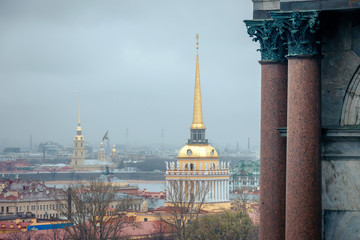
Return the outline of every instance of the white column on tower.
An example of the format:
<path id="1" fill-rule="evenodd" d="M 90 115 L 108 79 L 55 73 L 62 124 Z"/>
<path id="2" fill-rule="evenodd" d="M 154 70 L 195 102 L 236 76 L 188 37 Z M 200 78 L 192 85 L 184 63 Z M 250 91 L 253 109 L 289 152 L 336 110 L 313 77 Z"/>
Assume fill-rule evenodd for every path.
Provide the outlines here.
<path id="1" fill-rule="evenodd" d="M 219 180 L 215 181 L 217 182 L 217 202 L 221 201 L 220 200 L 220 181 Z"/>
<path id="2" fill-rule="evenodd" d="M 198 184 L 198 180 L 194 180 L 194 188 L 195 196 L 195 200 L 198 201 L 199 197 L 198 199 L 199 191 Z"/>
<path id="3" fill-rule="evenodd" d="M 213 180 L 211 180 L 211 184 L 212 198 L 212 202 L 216 201 L 215 200 L 215 181 Z"/>
<path id="4" fill-rule="evenodd" d="M 212 180 L 210 181 L 211 183 L 210 187 L 211 185 L 211 202 L 214 202 L 215 198 L 215 186 L 214 182 L 216 181 Z"/>
<path id="5" fill-rule="evenodd" d="M 221 180 L 218 180 L 218 202 L 221 201 Z"/>
<path id="6" fill-rule="evenodd" d="M 227 200 L 226 199 L 226 180 L 223 180 L 223 201 Z"/>
<path id="7" fill-rule="evenodd" d="M 187 191 L 187 197 L 186 201 L 189 201 L 190 199 L 190 190 L 189 189 L 190 181 L 187 180 L 186 183 L 187 181 L 186 193 Z"/>
<path id="8" fill-rule="evenodd" d="M 220 201 L 222 202 L 224 199 L 224 184 L 223 186 L 224 181 L 222 180 L 220 180 Z"/>
<path id="9" fill-rule="evenodd" d="M 226 200 L 229 201 L 229 182 L 227 179 L 226 184 Z"/>
<path id="10" fill-rule="evenodd" d="M 219 181 L 220 183 L 220 192 L 219 190 L 220 194 L 220 200 L 222 203 L 223 199 L 224 195 L 223 197 L 224 192 L 223 183 L 225 181 L 221 180 Z"/>
<path id="11" fill-rule="evenodd" d="M 218 202 L 218 180 L 215 180 L 215 202 Z"/>
<path id="12" fill-rule="evenodd" d="M 218 202 L 221 201 L 221 180 L 218 180 Z"/>
<path id="13" fill-rule="evenodd" d="M 181 200 L 184 201 L 186 200 L 186 191 L 185 187 L 186 183 L 185 185 L 185 180 L 180 181 L 182 182 L 182 196 L 180 197 L 184 198 Z"/>

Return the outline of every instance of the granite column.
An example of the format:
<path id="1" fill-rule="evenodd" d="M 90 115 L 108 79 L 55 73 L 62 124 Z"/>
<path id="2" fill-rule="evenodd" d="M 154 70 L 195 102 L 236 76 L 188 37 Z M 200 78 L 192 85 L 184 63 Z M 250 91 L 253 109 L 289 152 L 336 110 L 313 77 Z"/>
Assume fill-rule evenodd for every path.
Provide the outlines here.
<path id="1" fill-rule="evenodd" d="M 261 206 L 260 219 L 260 239 L 267 240 L 274 239 L 285 239 L 285 198 L 286 176 L 286 139 L 280 135 L 276 128 L 286 127 L 287 116 L 286 112 L 287 106 L 287 62 L 261 61 L 261 134 L 260 157 L 260 202 Z"/>
<path id="2" fill-rule="evenodd" d="M 315 11 L 307 11 L 305 12 L 276 13 L 271 14 L 287 34 L 288 56 L 288 99 L 287 122 L 287 166 L 286 185 L 286 211 L 285 236 L 287 240 L 320 240 L 322 236 L 321 233 L 321 157 L 320 153 L 321 147 L 321 124 L 320 117 L 321 113 L 320 102 L 320 67 L 316 37 L 319 26 L 318 13 Z"/>
<path id="3" fill-rule="evenodd" d="M 287 115 L 287 62 L 284 56 L 286 50 L 283 43 L 284 43 L 273 21 L 245 21 L 248 27 L 248 33 L 256 41 L 260 41 L 261 62 L 261 123 L 260 156 L 260 236 L 260 240 L 285 240 L 285 197 L 286 175 L 286 139 L 280 136 L 277 128 L 286 127 Z"/>

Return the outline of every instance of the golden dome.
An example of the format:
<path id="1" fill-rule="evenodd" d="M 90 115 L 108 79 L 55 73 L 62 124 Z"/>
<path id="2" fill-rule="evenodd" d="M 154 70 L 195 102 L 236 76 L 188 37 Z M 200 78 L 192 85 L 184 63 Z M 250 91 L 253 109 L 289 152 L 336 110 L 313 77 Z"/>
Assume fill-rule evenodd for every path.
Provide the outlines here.
<path id="1" fill-rule="evenodd" d="M 187 144 L 180 149 L 177 157 L 180 158 L 218 158 L 218 154 L 215 148 L 208 144 Z"/>

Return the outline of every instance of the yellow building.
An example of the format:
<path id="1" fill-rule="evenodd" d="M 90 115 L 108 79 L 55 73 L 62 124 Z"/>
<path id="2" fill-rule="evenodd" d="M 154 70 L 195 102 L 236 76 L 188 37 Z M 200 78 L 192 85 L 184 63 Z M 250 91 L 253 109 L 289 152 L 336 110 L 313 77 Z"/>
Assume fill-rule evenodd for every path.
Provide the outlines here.
<path id="1" fill-rule="evenodd" d="M 70 166 L 75 170 L 85 170 L 89 171 L 100 170 L 105 170 L 107 166 L 113 168 L 117 167 L 110 159 L 106 158 L 105 151 L 103 147 L 103 143 L 100 144 L 100 148 L 98 152 L 98 159 L 85 159 L 85 142 L 84 138 L 82 134 L 82 129 L 80 121 L 80 94 L 79 92 L 78 107 L 78 121 L 76 130 L 76 134 L 74 138 L 74 142 L 72 160 Z"/>
<path id="2" fill-rule="evenodd" d="M 218 154 L 215 148 L 210 145 L 205 137 L 205 126 L 203 122 L 202 106 L 201 101 L 200 77 L 199 68 L 198 42 L 197 40 L 195 86 L 193 116 L 193 121 L 190 130 L 190 138 L 187 144 L 180 149 L 177 158 L 177 162 L 166 163 L 166 182 L 167 196 L 165 205 L 170 206 L 179 201 L 194 201 L 195 204 L 203 204 L 205 210 L 212 212 L 219 211 L 230 208 L 229 193 L 229 162 L 219 162 Z M 178 192 L 181 195 L 179 198 Z"/>
<path id="3" fill-rule="evenodd" d="M 106 156 L 105 149 L 103 147 L 103 142 L 100 143 L 100 148 L 98 150 L 98 154 L 97 152 L 98 158 L 98 160 L 102 161 L 106 161 Z"/>
<path id="4" fill-rule="evenodd" d="M 84 138 L 82 134 L 82 130 L 80 120 L 80 94 L 79 92 L 78 107 L 78 121 L 76 130 L 76 134 L 74 140 L 73 152 L 71 164 L 69 165 L 74 166 L 83 165 L 83 164 L 85 160 L 85 142 Z"/>

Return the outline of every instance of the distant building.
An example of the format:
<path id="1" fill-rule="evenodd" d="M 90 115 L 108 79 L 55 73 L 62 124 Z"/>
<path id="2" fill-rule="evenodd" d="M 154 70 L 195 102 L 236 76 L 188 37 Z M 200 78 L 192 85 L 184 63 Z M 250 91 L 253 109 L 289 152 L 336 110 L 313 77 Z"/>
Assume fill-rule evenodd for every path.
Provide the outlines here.
<path id="1" fill-rule="evenodd" d="M 1 182 L 2 190 L 0 194 L 0 216 L 5 216 L 23 213 L 29 213 L 34 214 L 36 218 L 45 219 L 57 218 L 59 215 L 57 209 L 59 207 L 56 200 L 61 198 L 63 195 L 63 190 L 48 187 L 38 181 L 20 180 L 2 180 Z"/>
<path id="2" fill-rule="evenodd" d="M 70 164 L 72 166 L 84 165 L 83 164 L 85 160 L 85 146 L 84 142 L 85 142 L 84 138 L 82 134 L 82 130 L 80 120 L 80 95 L 79 93 L 78 108 L 78 121 L 76 130 L 76 134 L 74 139 L 74 143 L 72 159 L 72 160 Z"/>
<path id="3" fill-rule="evenodd" d="M 258 161 L 239 161 L 234 168 L 231 169 L 230 185 L 230 189 L 233 191 L 239 189 L 246 189 L 247 191 L 252 190 L 258 190 L 260 186 L 260 162 Z"/>
<path id="4" fill-rule="evenodd" d="M 74 143 L 72 159 L 70 166 L 75 170 L 105 170 L 106 166 L 116 167 L 115 166 L 115 164 L 110 160 L 105 157 L 104 158 L 105 151 L 103 147 L 102 143 L 101 143 L 97 158 L 99 159 L 85 159 L 85 140 L 83 135 L 82 134 L 82 129 L 80 119 L 80 95 L 79 93 L 78 108 L 78 121 L 76 130 L 76 134 L 74 138 Z"/>
<path id="5" fill-rule="evenodd" d="M 0 186 L 1 190 L 0 197 L 0 218 L 2 217 L 23 214 L 33 214 L 38 219 L 55 219 L 60 218 L 60 210 L 67 204 L 66 200 L 61 201 L 66 195 L 62 189 L 60 189 L 49 187 L 38 181 L 22 180 L 0 180 Z M 138 196 L 132 196 L 122 192 L 122 188 L 125 186 L 123 182 L 119 182 L 116 178 L 110 180 L 111 185 L 115 187 L 114 189 L 118 191 L 114 200 L 110 205 L 110 207 L 115 208 L 117 204 L 125 199 L 131 199 L 131 203 L 129 207 L 130 210 L 144 212 L 148 211 L 148 204 L 145 198 Z"/>
<path id="6" fill-rule="evenodd" d="M 170 207 L 178 200 L 171 196 L 177 194 L 179 191 L 183 202 L 190 201 L 195 201 L 195 205 L 203 202 L 203 198 L 202 194 L 206 194 L 205 199 L 204 209 L 211 211 L 216 211 L 222 209 L 230 209 L 229 192 L 229 164 L 224 162 L 219 162 L 218 152 L 210 145 L 205 137 L 205 126 L 203 122 L 200 82 L 198 46 L 198 41 L 197 44 L 196 67 L 193 121 L 190 130 L 190 138 L 187 144 L 181 148 L 178 154 L 176 163 L 171 162 L 169 167 L 167 162 L 166 179 L 166 187 L 167 193 L 165 205 Z"/>
<path id="7" fill-rule="evenodd" d="M 99 148 L 97 153 L 98 159 L 98 160 L 102 161 L 106 161 L 106 156 L 105 149 L 103 147 L 103 142 L 100 143 L 100 148 Z"/>
<path id="8" fill-rule="evenodd" d="M 9 147 L 7 148 L 6 148 L 2 151 L 5 153 L 20 153 L 20 148 L 18 147 Z"/>

